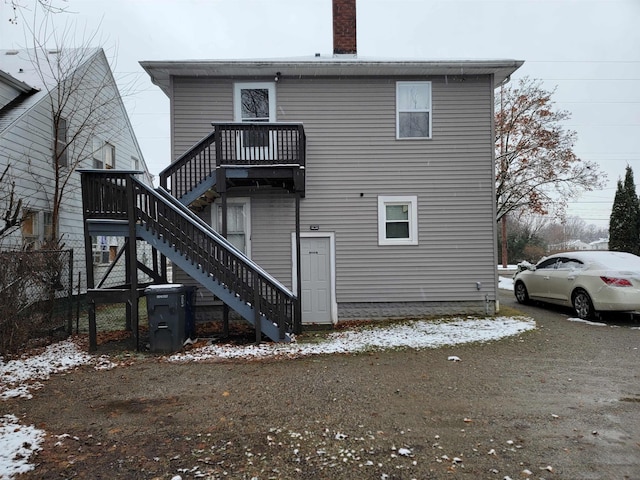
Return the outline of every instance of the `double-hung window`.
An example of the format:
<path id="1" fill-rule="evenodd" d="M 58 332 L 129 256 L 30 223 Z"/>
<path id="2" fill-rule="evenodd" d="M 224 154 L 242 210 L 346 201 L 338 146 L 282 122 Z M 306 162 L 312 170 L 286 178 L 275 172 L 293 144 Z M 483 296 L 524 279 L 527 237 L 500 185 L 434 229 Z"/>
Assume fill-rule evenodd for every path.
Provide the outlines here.
<path id="1" fill-rule="evenodd" d="M 417 207 L 417 196 L 378 196 L 378 245 L 418 245 Z"/>
<path id="2" fill-rule="evenodd" d="M 28 210 L 23 213 L 21 229 L 23 240 L 23 245 L 25 249 L 29 250 L 37 248 L 40 237 L 40 212 L 33 210 Z"/>
<path id="3" fill-rule="evenodd" d="M 420 139 L 431 138 L 432 122 L 431 82 L 427 81 L 406 81 L 396 83 L 396 126 L 398 139 Z"/>
<path id="4" fill-rule="evenodd" d="M 108 237 L 104 236 L 99 236 L 95 237 L 92 237 L 92 248 L 93 252 L 94 264 L 109 264 L 111 259 L 110 256 L 110 249 L 108 241 Z"/>
<path id="5" fill-rule="evenodd" d="M 250 199 L 243 197 L 239 198 L 237 197 L 228 199 L 227 208 L 227 238 L 230 243 L 243 253 L 250 257 L 251 253 L 250 239 L 251 235 L 250 204 Z M 211 210 L 213 215 L 212 224 L 218 232 L 222 232 L 222 220 L 223 212 L 222 205 L 216 201 L 215 208 Z"/>
<path id="6" fill-rule="evenodd" d="M 115 168 L 115 146 L 107 142 L 102 141 L 100 138 L 94 137 L 93 142 L 93 168 L 98 169 L 111 169 Z"/>

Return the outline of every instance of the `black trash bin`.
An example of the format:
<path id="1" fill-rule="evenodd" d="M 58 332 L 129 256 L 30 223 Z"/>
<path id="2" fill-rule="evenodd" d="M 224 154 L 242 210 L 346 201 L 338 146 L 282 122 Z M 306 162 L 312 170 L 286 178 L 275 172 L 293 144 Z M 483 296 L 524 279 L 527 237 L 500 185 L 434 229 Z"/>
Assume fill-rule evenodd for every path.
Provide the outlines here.
<path id="1" fill-rule="evenodd" d="M 188 288 L 181 284 L 164 284 L 148 286 L 144 291 L 147 303 L 149 330 L 150 351 L 156 353 L 171 353 L 180 349 L 184 343 L 186 333 L 188 304 L 187 299 L 188 295 Z"/>

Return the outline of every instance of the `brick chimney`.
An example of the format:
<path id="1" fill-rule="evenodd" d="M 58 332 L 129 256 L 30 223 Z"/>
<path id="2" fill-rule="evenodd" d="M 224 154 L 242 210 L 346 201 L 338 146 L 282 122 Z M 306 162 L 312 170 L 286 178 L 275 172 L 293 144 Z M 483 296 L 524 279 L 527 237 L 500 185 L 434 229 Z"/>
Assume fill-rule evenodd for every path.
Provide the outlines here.
<path id="1" fill-rule="evenodd" d="M 333 52 L 334 56 L 339 55 L 351 55 L 355 56 L 357 54 L 356 33 L 356 0 L 332 0 L 333 4 Z"/>

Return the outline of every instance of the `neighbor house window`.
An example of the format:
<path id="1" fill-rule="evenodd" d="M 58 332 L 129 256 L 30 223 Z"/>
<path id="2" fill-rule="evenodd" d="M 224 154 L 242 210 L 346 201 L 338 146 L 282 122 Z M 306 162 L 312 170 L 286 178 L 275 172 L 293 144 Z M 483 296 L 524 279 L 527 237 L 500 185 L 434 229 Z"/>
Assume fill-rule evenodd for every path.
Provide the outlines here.
<path id="1" fill-rule="evenodd" d="M 378 229 L 379 237 L 378 241 L 379 245 L 418 245 L 417 210 L 417 196 L 378 196 Z"/>
<path id="2" fill-rule="evenodd" d="M 106 169 L 111 169 L 115 168 L 115 146 L 107 142 L 106 142 L 104 146 L 104 164 Z"/>
<path id="3" fill-rule="evenodd" d="M 431 138 L 431 126 L 432 122 L 431 113 L 431 82 L 422 81 L 422 82 L 396 82 L 397 138 L 401 139 L 408 138 Z"/>
<path id="4" fill-rule="evenodd" d="M 67 143 L 68 139 L 67 126 L 67 119 L 58 116 L 56 126 L 56 120 L 54 117 L 55 139 L 55 154 L 54 163 L 58 166 L 68 166 L 68 160 Z"/>
<path id="5" fill-rule="evenodd" d="M 53 216 L 52 212 L 44 212 L 43 216 L 44 238 L 45 241 L 50 241 L 54 239 L 55 235 L 53 221 Z"/>
<path id="6" fill-rule="evenodd" d="M 104 167 L 103 159 L 102 154 L 102 141 L 98 138 L 94 137 L 92 141 L 93 146 L 92 150 L 93 164 L 93 168 L 98 169 L 103 169 Z"/>
<path id="7" fill-rule="evenodd" d="M 94 260 L 94 264 L 110 264 L 110 250 L 108 241 L 108 237 L 104 236 L 98 236 L 96 237 L 92 237 L 92 247 Z"/>
<path id="8" fill-rule="evenodd" d="M 24 213 L 21 225 L 21 229 L 23 240 L 23 245 L 25 249 L 32 249 L 37 248 L 40 234 L 39 221 L 39 212 L 33 210 L 29 210 Z"/>
<path id="9" fill-rule="evenodd" d="M 98 138 L 93 138 L 93 168 L 98 169 L 110 169 L 115 168 L 115 146 Z"/>

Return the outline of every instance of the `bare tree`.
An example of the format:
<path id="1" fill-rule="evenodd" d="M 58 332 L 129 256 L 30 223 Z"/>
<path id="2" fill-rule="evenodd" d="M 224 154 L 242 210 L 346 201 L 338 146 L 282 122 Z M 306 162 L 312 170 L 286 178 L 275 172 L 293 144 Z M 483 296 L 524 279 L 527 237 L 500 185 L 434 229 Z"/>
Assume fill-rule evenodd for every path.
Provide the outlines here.
<path id="1" fill-rule="evenodd" d="M 10 233 L 19 226 L 22 220 L 22 208 L 23 200 L 17 197 L 15 191 L 15 181 L 10 176 L 10 164 L 7 164 L 4 169 L 0 174 L 0 213 L 2 222 L 0 225 L 0 240 L 6 235 Z"/>
<path id="2" fill-rule="evenodd" d="M 11 0 L 7 3 L 11 6 L 12 14 L 8 21 L 14 25 L 18 23 L 19 13 L 24 10 L 29 10 L 33 8 L 39 8 L 48 13 L 60 13 L 67 12 L 67 6 L 62 4 L 66 4 L 69 0 L 33 0 L 29 1 Z"/>
<path id="3" fill-rule="evenodd" d="M 502 221 L 503 250 L 502 261 L 506 266 L 506 215 L 517 210 L 525 210 L 533 213 L 545 215 L 553 212 L 562 217 L 569 200 L 582 192 L 602 188 L 607 175 L 600 171 L 596 163 L 582 160 L 572 151 L 577 137 L 575 131 L 565 130 L 562 123 L 570 118 L 570 112 L 555 109 L 551 98 L 555 90 L 550 92 L 541 88 L 541 81 L 524 78 L 515 86 L 502 87 L 495 104 L 496 192 L 497 221 Z"/>
<path id="4" fill-rule="evenodd" d="M 115 156 L 115 138 L 127 128 L 117 113 L 123 108 L 121 93 L 117 87 L 103 49 L 90 46 L 99 42 L 97 31 L 79 36 L 73 28 L 68 26 L 62 29 L 55 29 L 49 15 L 44 20 L 30 29 L 34 47 L 29 50 L 34 68 L 46 90 L 52 125 L 53 140 L 51 168 L 51 174 L 43 174 L 41 162 L 28 159 L 32 179 L 43 186 L 42 191 L 48 197 L 51 213 L 52 246 L 59 245 L 61 239 L 59 230 L 61 209 L 74 189 L 79 189 L 76 170 L 81 167 L 114 168 L 113 160 Z M 95 144 L 96 137 L 112 143 L 109 147 L 114 149 L 113 154 L 106 154 L 102 165 L 93 165 L 93 159 L 97 151 L 103 151 L 105 144 Z"/>

